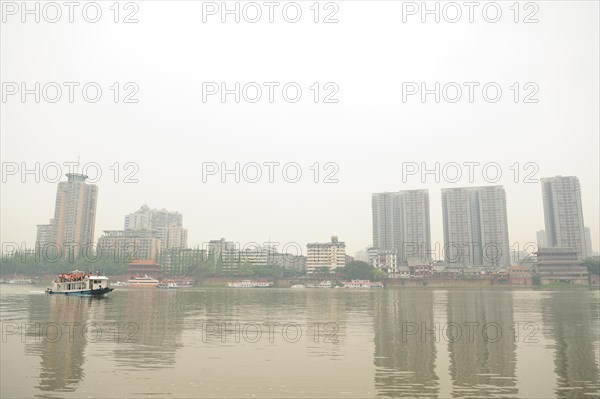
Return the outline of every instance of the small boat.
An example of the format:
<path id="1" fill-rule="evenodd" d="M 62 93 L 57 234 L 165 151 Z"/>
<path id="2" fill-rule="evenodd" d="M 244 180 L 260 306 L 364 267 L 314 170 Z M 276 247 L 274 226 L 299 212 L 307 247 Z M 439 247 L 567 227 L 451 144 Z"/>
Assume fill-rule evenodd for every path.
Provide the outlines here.
<path id="1" fill-rule="evenodd" d="M 113 286 L 118 287 L 125 287 L 127 284 L 125 282 L 117 281 L 117 282 L 113 284 Z"/>
<path id="2" fill-rule="evenodd" d="M 269 281 L 244 280 L 242 281 L 228 282 L 227 285 L 228 288 L 268 288 L 273 286 L 275 282 Z"/>
<path id="3" fill-rule="evenodd" d="M 7 281 L 8 284 L 15 284 L 22 285 L 29 284 L 33 284 L 33 281 L 30 279 L 12 279 Z"/>
<path id="4" fill-rule="evenodd" d="M 46 293 L 51 294 L 80 295 L 104 295 L 114 290 L 113 288 L 109 288 L 109 281 L 108 277 L 100 275 L 96 273 L 93 274 L 81 272 L 76 270 L 70 273 L 62 274 L 58 276 L 58 278 L 53 281 L 52 286 L 46 289 Z"/>
<path id="5" fill-rule="evenodd" d="M 128 286 L 139 287 L 154 287 L 158 286 L 159 282 L 159 280 L 153 278 L 146 275 L 144 277 L 138 276 L 136 276 L 130 279 L 127 283 Z"/>
<path id="6" fill-rule="evenodd" d="M 379 282 L 372 282 L 369 280 L 351 280 L 353 281 L 343 283 L 343 288 L 358 289 L 362 289 L 367 288 L 365 289 L 380 288 L 384 288 L 384 287 L 383 283 Z"/>
<path id="7" fill-rule="evenodd" d="M 289 288 L 296 289 L 302 289 L 306 288 L 306 286 L 302 284 L 297 284 L 293 285 Z"/>
<path id="8" fill-rule="evenodd" d="M 166 289 L 175 289 L 180 288 L 174 280 L 162 280 L 157 286 L 157 288 Z"/>
<path id="9" fill-rule="evenodd" d="M 332 288 L 332 284 L 331 281 L 322 281 L 316 285 L 312 284 L 307 285 L 307 288 Z"/>

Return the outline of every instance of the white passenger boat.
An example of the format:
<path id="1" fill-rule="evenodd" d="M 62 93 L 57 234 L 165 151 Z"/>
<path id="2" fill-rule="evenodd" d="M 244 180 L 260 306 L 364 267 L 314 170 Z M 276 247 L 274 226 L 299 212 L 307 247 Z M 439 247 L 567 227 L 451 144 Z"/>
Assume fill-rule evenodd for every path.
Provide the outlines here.
<path id="1" fill-rule="evenodd" d="M 109 288 L 109 281 L 108 277 L 100 275 L 97 273 L 92 274 L 81 272 L 76 270 L 70 273 L 58 275 L 58 278 L 53 281 L 52 286 L 46 289 L 46 293 L 51 294 L 80 295 L 104 295 L 114 290 L 113 288 Z"/>
<path id="2" fill-rule="evenodd" d="M 228 282 L 227 285 L 228 288 L 268 288 L 273 286 L 275 282 L 269 281 L 244 280 L 240 281 Z"/>
<path id="3" fill-rule="evenodd" d="M 372 282 L 369 280 L 351 280 L 353 281 L 343 283 L 343 288 L 358 289 L 384 288 L 384 287 L 383 283 L 379 282 Z"/>
<path id="4" fill-rule="evenodd" d="M 317 285 L 311 284 L 307 285 L 307 288 L 332 288 L 332 285 L 331 281 L 321 281 L 320 283 L 316 284 Z"/>
<path id="5" fill-rule="evenodd" d="M 33 284 L 33 280 L 29 279 L 12 279 L 7 281 L 8 284 L 15 284 L 22 285 L 29 284 Z"/>
<path id="6" fill-rule="evenodd" d="M 138 276 L 131 278 L 127 283 L 128 286 L 137 287 L 154 287 L 158 286 L 159 282 L 159 280 L 153 278 L 146 275 L 144 277 Z"/>

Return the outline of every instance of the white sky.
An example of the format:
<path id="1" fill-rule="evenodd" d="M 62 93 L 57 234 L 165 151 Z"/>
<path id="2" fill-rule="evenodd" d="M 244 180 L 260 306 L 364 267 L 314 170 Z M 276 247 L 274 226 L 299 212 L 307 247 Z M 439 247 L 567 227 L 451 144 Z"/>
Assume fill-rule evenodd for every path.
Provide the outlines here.
<path id="1" fill-rule="evenodd" d="M 599 251 L 599 3 L 595 1 L 538 1 L 537 24 L 514 23 L 511 2 L 500 2 L 504 14 L 497 24 L 484 22 L 479 8 L 475 12 L 475 23 L 468 23 L 466 14 L 459 23 L 421 23 L 417 14 L 402 23 L 402 1 L 338 1 L 337 24 L 314 23 L 310 2 L 299 2 L 304 14 L 297 24 L 285 23 L 277 7 L 274 23 L 267 23 L 265 14 L 259 23 L 221 23 L 217 14 L 202 22 L 202 2 L 137 1 L 139 24 L 113 23 L 110 2 L 101 2 L 103 17 L 95 24 L 85 22 L 76 8 L 75 23 L 68 23 L 66 13 L 58 23 L 26 21 L 3 10 L 0 65 L 2 82 L 25 82 L 32 89 L 34 82 L 99 82 L 104 97 L 95 104 L 85 102 L 76 88 L 74 103 L 68 103 L 66 88 L 59 103 L 34 102 L 31 94 L 23 104 L 17 94 L 1 102 L 1 155 L 5 168 L 11 161 L 31 167 L 37 162 L 95 162 L 101 165 L 96 231 L 122 228 L 124 215 L 144 205 L 183 212 L 190 245 L 224 237 L 239 242 L 306 242 L 327 241 L 332 234 L 346 242 L 350 254 L 371 244 L 371 193 L 424 187 L 430 190 L 432 240 L 442 242 L 440 188 L 487 184 L 478 168 L 472 185 L 465 177 L 455 184 L 412 176 L 402 183 L 402 163 L 495 162 L 501 166 L 508 200 L 510 242 L 535 242 L 535 232 L 544 227 L 540 184 L 524 182 L 523 163 L 532 162 L 540 166 L 534 178 L 558 175 L 578 175 L 582 186 L 585 224 L 591 228 L 594 250 Z M 5 176 L 1 196 L 1 241 L 34 244 L 37 224 L 45 224 L 53 215 L 56 183 L 34 181 L 34 176 Z M 298 82 L 304 91 L 299 103 L 286 103 L 277 89 L 274 104 L 263 98 L 259 103 L 220 103 L 217 95 L 202 103 L 202 82 L 260 82 Z M 265 175 L 259 184 L 223 182 L 215 175 L 202 182 L 202 162 L 258 162 L 298 162 L 304 172 L 299 184 L 286 183 L 278 169 L 272 184 Z M 497 82 L 504 91 L 500 102 L 487 103 L 476 88 L 474 104 L 464 98 L 458 103 L 419 101 L 418 95 L 402 102 L 402 82 L 456 82 Z M 313 183 L 310 167 L 314 162 L 339 164 L 338 184 Z M 134 81 L 139 87 L 137 104 L 114 103 L 109 85 Z M 114 183 L 111 164 L 124 164 L 131 161 L 139 165 L 138 184 Z M 309 86 L 318 83 L 336 82 L 338 104 L 314 103 Z M 518 81 L 523 95 L 525 82 L 537 83 L 539 104 L 514 103 L 509 87 Z M 515 184 L 510 166 L 519 161 L 521 167 L 520 181 Z M 521 10 L 520 18 L 533 10 Z"/>

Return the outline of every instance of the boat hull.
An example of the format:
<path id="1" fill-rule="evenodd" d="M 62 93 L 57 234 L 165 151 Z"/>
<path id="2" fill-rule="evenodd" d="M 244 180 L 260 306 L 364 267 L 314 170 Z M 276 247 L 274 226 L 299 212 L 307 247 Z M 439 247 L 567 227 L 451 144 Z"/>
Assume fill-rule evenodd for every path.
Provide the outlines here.
<path id="1" fill-rule="evenodd" d="M 76 296 L 95 296 L 107 294 L 113 291 L 115 289 L 111 288 L 102 288 L 100 289 L 91 290 L 71 291 L 53 291 L 50 289 L 46 291 L 46 293 L 51 294 L 58 294 Z"/>

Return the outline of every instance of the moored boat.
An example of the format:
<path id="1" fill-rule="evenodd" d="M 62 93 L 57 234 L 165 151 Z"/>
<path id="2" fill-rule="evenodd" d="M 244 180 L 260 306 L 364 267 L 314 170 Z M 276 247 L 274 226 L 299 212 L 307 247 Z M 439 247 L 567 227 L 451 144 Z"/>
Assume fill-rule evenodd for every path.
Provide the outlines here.
<path id="1" fill-rule="evenodd" d="M 29 279 L 12 279 L 7 281 L 8 284 L 16 284 L 20 285 L 29 284 L 33 284 L 33 280 Z"/>
<path id="2" fill-rule="evenodd" d="M 144 277 L 138 276 L 136 276 L 130 279 L 127 283 L 128 286 L 137 287 L 154 287 L 158 286 L 159 282 L 159 280 L 153 278 L 146 275 Z"/>
<path id="3" fill-rule="evenodd" d="M 268 288 L 273 286 L 275 282 L 269 281 L 246 280 L 241 280 L 243 281 L 238 281 L 228 282 L 227 285 L 228 288 Z"/>
<path id="4" fill-rule="evenodd" d="M 108 277 L 94 273 L 93 274 L 81 272 L 76 270 L 70 273 L 62 274 L 58 276 L 58 278 L 53 281 L 52 286 L 46 289 L 46 293 L 51 294 L 80 295 L 104 295 L 114 290 L 113 288 L 109 288 L 109 281 Z"/>
<path id="5" fill-rule="evenodd" d="M 175 289 L 179 288 L 178 284 L 173 280 L 162 280 L 157 286 L 157 288 L 166 289 Z"/>
<path id="6" fill-rule="evenodd" d="M 315 285 L 313 284 L 309 284 L 305 287 L 310 288 L 332 288 L 333 285 L 332 285 L 331 281 L 321 281 L 321 282 Z"/>
<path id="7" fill-rule="evenodd" d="M 383 283 L 379 282 L 373 282 L 369 280 L 351 280 L 353 281 L 343 283 L 343 288 L 365 289 L 378 288 L 384 288 L 384 287 Z"/>

